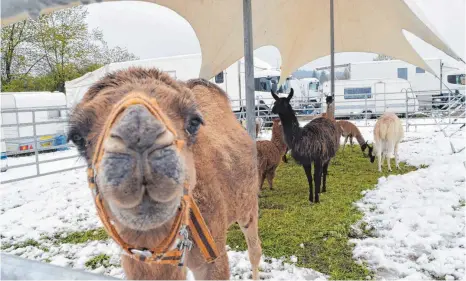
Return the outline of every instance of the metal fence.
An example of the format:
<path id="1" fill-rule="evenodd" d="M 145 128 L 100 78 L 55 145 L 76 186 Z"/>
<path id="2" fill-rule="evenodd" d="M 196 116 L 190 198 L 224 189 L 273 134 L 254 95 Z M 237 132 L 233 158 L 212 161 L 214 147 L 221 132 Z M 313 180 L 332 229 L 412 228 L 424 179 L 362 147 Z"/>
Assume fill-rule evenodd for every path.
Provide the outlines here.
<path id="1" fill-rule="evenodd" d="M 1 123 L 2 135 L 0 141 L 2 144 L 2 152 L 7 157 L 2 157 L 2 165 L 1 184 L 48 175 L 85 167 L 85 165 L 69 165 L 71 167 L 55 169 L 40 169 L 48 164 L 59 161 L 74 159 L 78 162 L 79 155 L 73 149 L 67 156 L 51 157 L 42 157 L 45 153 L 73 148 L 74 146 L 66 141 L 66 132 L 68 125 L 68 109 L 65 107 L 45 107 L 41 108 L 9 109 L 1 111 L 2 117 L 2 125 Z M 24 173 L 24 168 L 35 168 L 33 173 Z M 51 112 L 53 113 L 58 112 L 57 116 L 50 117 Z"/>
<path id="2" fill-rule="evenodd" d="M 2 168 L 6 168 L 5 161 L 8 166 L 7 171 L 1 174 L 1 184 L 58 173 L 85 167 L 85 163 L 79 163 L 79 156 L 71 143 L 66 142 L 66 132 L 68 125 L 68 109 L 63 107 L 49 107 L 43 108 L 8 110 L 2 110 L 2 133 L 13 128 L 19 133 L 13 137 L 2 134 L 1 142 L 6 144 L 7 149 L 6 153 L 7 159 L 2 159 Z M 437 91 L 413 92 L 407 89 L 401 92 L 375 95 L 360 94 L 350 98 L 336 95 L 335 99 L 336 107 L 335 118 L 357 119 L 364 122 L 358 122 L 358 126 L 374 126 L 370 119 L 375 119 L 386 111 L 395 112 L 404 118 L 405 129 L 408 131 L 410 127 L 425 126 L 438 126 L 448 139 L 464 129 L 465 119 L 465 101 L 464 94 L 451 94 L 439 96 Z M 325 97 L 293 97 L 292 106 L 300 120 L 310 120 L 316 115 L 326 111 Z M 261 130 L 270 130 L 273 117 L 279 117 L 270 112 L 274 101 L 269 92 L 257 97 L 255 114 L 263 120 Z M 62 124 L 63 129 L 58 135 L 61 139 L 62 143 L 46 139 L 52 134 L 40 132 L 41 126 L 49 124 Z M 42 112 L 58 111 L 63 112 L 58 118 L 39 118 Z M 246 116 L 245 107 L 233 109 L 239 121 L 244 120 Z M 454 124 L 461 124 L 460 128 L 451 134 L 445 129 Z M 20 146 L 24 143 L 32 144 L 32 149 L 22 150 L 12 148 Z M 16 122 L 5 122 L 5 117 L 8 113 L 16 117 Z M 51 156 L 49 152 L 68 148 L 70 151 Z M 52 169 L 45 166 L 59 161 L 60 165 Z M 452 152 L 461 152 L 465 148 L 456 148 L 452 147 Z M 21 128 L 29 128 L 29 132 L 25 136 Z M 21 115 L 30 114 L 29 118 L 21 119 Z M 29 169 L 30 174 L 23 173 L 24 169 Z M 10 174 L 17 174 L 16 178 Z M 30 168 L 34 168 L 33 174 Z M 62 164 L 67 161 L 68 165 Z M 45 137 L 46 141 L 41 140 Z"/>

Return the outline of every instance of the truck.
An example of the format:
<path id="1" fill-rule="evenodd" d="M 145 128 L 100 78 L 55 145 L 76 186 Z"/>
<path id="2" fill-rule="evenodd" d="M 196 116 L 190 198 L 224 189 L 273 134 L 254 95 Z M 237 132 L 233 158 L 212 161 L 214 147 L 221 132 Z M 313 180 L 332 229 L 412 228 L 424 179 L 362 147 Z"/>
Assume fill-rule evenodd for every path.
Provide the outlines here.
<path id="1" fill-rule="evenodd" d="M 201 54 L 190 54 L 177 56 L 112 63 L 71 81 L 65 82 L 65 85 L 68 107 L 72 108 L 80 101 L 91 85 L 107 74 L 119 70 L 126 69 L 130 67 L 157 68 L 167 73 L 174 78 L 185 81 L 190 79 L 197 78 L 201 67 L 202 59 Z M 281 75 L 280 70 L 272 68 L 272 66 L 256 57 L 254 57 L 254 79 L 256 107 L 263 105 L 265 100 L 269 100 L 267 107 L 269 107 L 271 100 L 270 92 L 275 86 L 279 94 L 286 93 L 292 86 L 295 90 L 300 88 L 298 80 L 291 76 L 287 77 L 286 82 L 278 88 L 278 83 Z M 245 112 L 245 78 L 244 59 L 241 59 L 219 73 L 210 80 L 221 88 L 228 94 L 233 112 L 240 116 Z M 299 98 L 303 93 L 299 90 L 296 96 Z"/>
<path id="2" fill-rule="evenodd" d="M 393 112 L 400 115 L 411 114 L 416 113 L 419 109 L 419 102 L 415 94 L 411 89 L 411 84 L 407 81 L 403 79 L 372 79 L 352 80 L 339 80 L 335 81 L 335 117 L 354 118 L 364 117 L 371 118 L 377 117 L 387 111 Z M 323 96 L 330 96 L 330 82 L 324 82 L 322 88 Z M 326 104 L 324 101 L 323 106 L 326 112 Z"/>
<path id="3" fill-rule="evenodd" d="M 33 121 L 38 122 L 44 122 L 61 121 L 66 120 L 67 115 L 65 94 L 61 92 L 4 92 L 0 94 L 1 102 L 1 116 L 0 120 L 1 128 L 1 137 L 2 153 L 7 154 L 3 157 L 30 153 L 35 151 L 34 130 Z M 38 149 L 47 149 L 56 146 L 58 142 L 64 144 L 63 140 L 66 133 L 66 125 L 63 121 L 62 123 L 54 123 L 40 124 L 36 125 L 35 135 L 38 136 L 37 141 Z"/>

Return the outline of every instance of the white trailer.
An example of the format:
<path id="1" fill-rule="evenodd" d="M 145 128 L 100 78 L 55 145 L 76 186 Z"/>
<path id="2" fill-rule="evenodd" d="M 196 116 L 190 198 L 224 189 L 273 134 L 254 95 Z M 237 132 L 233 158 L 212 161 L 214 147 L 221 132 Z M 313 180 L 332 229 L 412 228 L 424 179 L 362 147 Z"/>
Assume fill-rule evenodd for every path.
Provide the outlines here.
<path id="1" fill-rule="evenodd" d="M 198 77 L 202 61 L 201 54 L 193 54 L 179 56 L 149 59 L 132 61 L 116 63 L 112 63 L 74 80 L 66 82 L 65 85 L 68 107 L 72 108 L 80 101 L 91 85 L 109 73 L 118 70 L 124 69 L 132 67 L 157 68 L 169 74 L 174 78 L 181 80 L 186 80 Z M 231 102 L 232 110 L 236 112 L 240 111 L 241 107 L 245 107 L 245 79 L 244 60 L 242 59 L 221 72 L 209 81 L 214 83 L 227 92 Z M 270 65 L 255 57 L 254 61 L 256 105 L 261 98 L 270 98 L 270 91 L 274 84 L 278 83 L 280 76 L 280 71 L 272 69 Z M 290 76 L 283 87 L 279 91 L 283 92 L 293 85 L 294 80 Z"/>
<path id="2" fill-rule="evenodd" d="M 33 123 L 33 121 L 38 122 L 59 121 L 66 117 L 66 99 L 64 93 L 58 92 L 5 92 L 0 94 L 1 102 L 1 114 L 0 123 L 2 126 L 1 131 L 2 147 L 2 151 L 10 155 L 20 152 L 30 152 L 34 151 L 34 129 L 32 125 L 20 126 Z M 39 148 L 43 148 L 53 146 L 56 137 L 64 135 L 66 127 L 65 123 L 53 123 L 51 124 L 44 124 L 36 125 L 36 136 L 39 136 L 38 141 Z"/>
<path id="3" fill-rule="evenodd" d="M 411 114 L 417 112 L 419 108 L 419 103 L 415 94 L 410 90 L 411 86 L 408 81 L 401 79 L 366 79 L 364 80 L 339 80 L 335 81 L 335 117 L 359 117 L 367 115 L 368 118 L 378 116 L 387 111 L 399 114 Z M 322 88 L 324 97 L 330 94 L 330 82 L 324 82 Z M 323 105 L 326 112 L 326 104 L 324 101 Z"/>
<path id="4" fill-rule="evenodd" d="M 448 65 L 441 59 L 425 59 L 426 62 L 435 73 L 437 77 L 421 68 L 400 60 L 374 61 L 351 63 L 349 67 L 351 79 L 357 80 L 364 79 L 390 79 L 397 78 L 406 80 L 410 82 L 412 89 L 416 93 L 422 108 L 430 108 L 432 105 L 432 97 L 457 90 L 464 95 L 465 85 L 448 83 L 448 77 L 457 74 L 464 74 L 464 67 Z"/>

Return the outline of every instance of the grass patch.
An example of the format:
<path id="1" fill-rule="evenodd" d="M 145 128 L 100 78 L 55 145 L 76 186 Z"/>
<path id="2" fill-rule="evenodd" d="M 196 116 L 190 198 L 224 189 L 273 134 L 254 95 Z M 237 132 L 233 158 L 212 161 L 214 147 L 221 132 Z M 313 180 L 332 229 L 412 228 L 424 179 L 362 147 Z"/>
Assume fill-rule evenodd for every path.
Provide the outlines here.
<path id="1" fill-rule="evenodd" d="M 106 268 L 110 266 L 110 256 L 104 254 L 100 254 L 85 262 L 85 266 L 92 269 L 95 269 L 101 266 L 102 266 Z"/>
<path id="2" fill-rule="evenodd" d="M 105 228 L 100 228 L 96 229 L 84 231 L 83 231 L 67 233 L 66 235 L 60 234 L 56 234 L 54 237 L 56 243 L 61 244 L 66 243 L 75 244 L 84 243 L 89 241 L 102 240 L 106 240 L 110 238 L 104 229 Z"/>
<path id="3" fill-rule="evenodd" d="M 19 243 L 14 244 L 8 243 L 2 243 L 1 250 L 9 249 L 9 248 L 13 247 L 13 250 L 15 250 L 19 248 L 24 248 L 28 246 L 39 247 L 40 245 L 38 241 L 31 239 L 29 239 Z"/>
<path id="4" fill-rule="evenodd" d="M 338 280 L 345 279 L 360 280 L 371 274 L 367 267 L 356 263 L 352 258 L 352 246 L 348 243 L 352 225 L 362 218 L 362 214 L 352 203 L 362 198 L 361 191 L 374 188 L 379 177 L 391 174 L 401 174 L 416 170 L 416 168 L 400 162 L 401 169 L 388 173 L 385 162 L 383 173 L 377 172 L 377 163 L 371 164 L 367 158 L 363 158 L 358 147 L 354 147 L 353 153 L 348 145 L 344 152 L 339 151 L 336 158 L 331 162 L 327 179 L 327 192 L 321 194 L 319 204 L 310 205 L 308 198 L 308 184 L 303 168 L 295 163 L 290 156 L 289 164 L 282 163 L 277 170 L 274 185 L 275 190 L 264 189 L 261 194 L 260 205 L 259 231 L 264 255 L 277 258 L 294 255 L 298 257 L 298 266 L 313 268 Z M 234 249 L 243 250 L 247 249 L 244 238 L 238 226 L 234 225 L 230 229 L 228 235 L 228 245 Z M 362 224 L 363 235 L 371 236 L 373 232 Z M 393 158 L 391 167 L 395 167 Z M 304 243 L 304 248 L 299 246 Z"/>

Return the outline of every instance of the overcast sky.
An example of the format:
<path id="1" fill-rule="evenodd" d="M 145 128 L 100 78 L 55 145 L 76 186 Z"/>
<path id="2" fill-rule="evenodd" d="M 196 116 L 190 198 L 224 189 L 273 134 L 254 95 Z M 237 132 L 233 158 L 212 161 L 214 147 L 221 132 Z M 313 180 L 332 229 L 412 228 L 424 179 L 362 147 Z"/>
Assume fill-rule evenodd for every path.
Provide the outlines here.
<path id="1" fill-rule="evenodd" d="M 89 16 L 87 20 L 91 28 L 99 28 L 103 31 L 105 39 L 111 46 L 120 46 L 125 47 L 131 52 L 143 59 L 185 54 L 200 53 L 200 47 L 194 32 L 187 21 L 177 14 L 166 8 L 152 3 L 142 2 L 110 2 L 88 5 Z M 466 37 L 465 22 L 466 13 L 465 0 L 408 0 L 416 3 L 427 19 L 436 31 L 453 50 L 464 59 L 466 55 L 465 46 Z M 452 62 L 446 55 L 417 38 L 408 34 L 408 39 L 421 56 L 425 58 L 444 58 Z M 255 55 L 274 66 L 280 66 L 280 54 L 276 48 L 268 46 L 255 50 Z M 375 54 L 361 53 L 342 53 L 336 55 L 336 64 L 372 60 Z M 306 69 L 329 65 L 329 57 L 325 57 L 309 63 L 302 67 Z"/>

